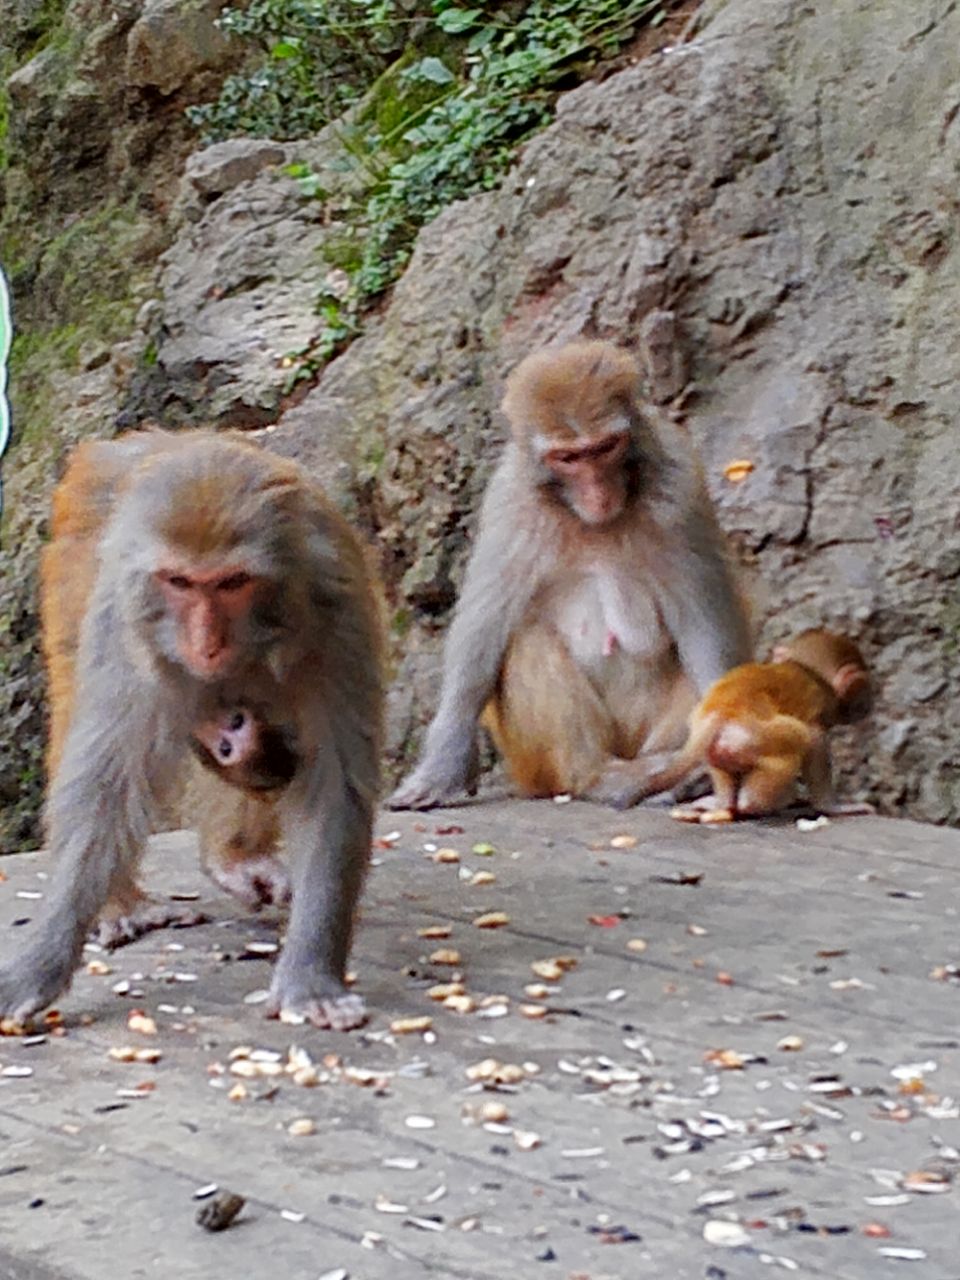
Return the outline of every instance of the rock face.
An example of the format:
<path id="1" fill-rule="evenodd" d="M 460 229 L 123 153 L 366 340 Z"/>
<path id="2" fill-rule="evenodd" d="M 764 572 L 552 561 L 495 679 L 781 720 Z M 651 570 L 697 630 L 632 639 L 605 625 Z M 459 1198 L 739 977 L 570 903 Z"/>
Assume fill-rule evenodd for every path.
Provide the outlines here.
<path id="1" fill-rule="evenodd" d="M 500 190 L 454 205 L 421 234 L 413 260 L 384 311 L 296 404 L 284 397 L 283 357 L 318 325 L 311 305 L 324 268 L 315 254 L 331 231 L 319 202 L 305 203 L 263 148 L 192 160 L 181 197 L 182 229 L 163 264 L 161 309 L 151 319 L 157 356 L 149 386 L 133 387 L 124 414 L 265 426 L 271 446 L 314 467 L 379 546 L 393 599 L 400 660 L 394 694 L 392 755 L 407 759 L 435 700 L 440 640 L 467 554 L 475 509 L 504 431 L 496 408 L 504 373 L 530 348 L 587 332 L 637 345 L 655 401 L 674 404 L 700 448 L 720 516 L 746 567 L 764 643 L 822 621 L 858 636 L 878 676 L 879 696 L 875 718 L 840 744 L 844 787 L 866 791 L 886 809 L 936 821 L 960 820 L 960 491 L 953 386 L 960 369 L 960 264 L 955 176 L 960 156 L 960 9 L 945 0 L 836 0 L 822 6 L 796 0 L 728 0 L 707 7 L 694 38 L 562 98 L 556 123 L 529 144 Z M 755 464 L 740 484 L 725 480 L 722 467 L 738 457 Z"/>
<path id="2" fill-rule="evenodd" d="M 847 785 L 866 786 L 883 805 L 937 821 L 960 818 L 960 594 L 960 490 L 954 386 L 959 354 L 949 336 L 960 329 L 960 272 L 954 175 L 960 158 L 960 12 L 948 4 L 840 0 L 830 5 L 729 0 L 703 25 L 696 39 L 563 99 L 556 124 L 531 143 L 501 191 L 454 206 L 428 228 L 384 318 L 327 371 L 316 391 L 281 417 L 272 444 L 316 466 L 342 456 L 381 546 L 399 603 L 416 621 L 397 682 L 394 749 L 400 754 L 434 702 L 437 624 L 454 598 L 475 506 L 503 431 L 495 411 L 502 374 L 529 348 L 586 332 L 642 343 L 657 400 L 676 393 L 677 368 L 656 341 L 667 322 L 688 374 L 686 409 L 725 526 L 747 562 L 765 642 L 821 620 L 859 636 L 878 676 L 880 697 L 874 722 L 843 745 Z M 725 483 L 721 468 L 735 457 L 752 460 L 755 468 L 741 484 Z"/>

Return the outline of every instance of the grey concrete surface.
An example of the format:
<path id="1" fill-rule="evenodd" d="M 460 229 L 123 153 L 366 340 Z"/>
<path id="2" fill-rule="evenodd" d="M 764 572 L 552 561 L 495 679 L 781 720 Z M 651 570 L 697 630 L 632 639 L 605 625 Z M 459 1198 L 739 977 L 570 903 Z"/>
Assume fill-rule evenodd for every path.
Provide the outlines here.
<path id="1" fill-rule="evenodd" d="M 493 801 L 427 815 L 384 815 L 355 951 L 355 968 L 372 1016 L 363 1032 L 341 1035 L 265 1021 L 247 997 L 268 985 L 271 957 L 246 953 L 247 943 L 277 941 L 279 918 L 247 916 L 201 877 L 189 834 L 157 838 L 147 866 L 155 892 L 198 892 L 212 920 L 195 929 L 159 932 L 109 956 L 89 951 L 86 968 L 61 1003 L 64 1034 L 0 1040 L 0 1280 L 268 1277 L 313 1280 L 343 1271 L 353 1280 L 494 1280 L 505 1275 L 562 1280 L 742 1280 L 785 1273 L 836 1280 L 958 1280 L 960 1268 L 960 981 L 949 967 L 960 962 L 960 833 L 879 819 L 850 819 L 806 832 L 789 823 L 714 829 L 682 827 L 655 809 L 620 816 L 590 805 Z M 44 890 L 47 859 L 31 855 L 0 861 L 0 940 L 15 949 Z M 312 1088 L 283 1073 L 245 1078 L 231 1072 L 231 1052 L 241 1047 L 308 1054 L 321 1080 Z M 509 999 L 460 1014 L 428 999 L 427 989 L 454 971 L 429 959 L 435 948 L 457 948 L 466 992 Z M 235 1226 L 215 1236 L 195 1225 L 196 1190 L 213 1182 L 247 1197 Z M 528 1067 L 520 1081 L 495 1090 L 470 1082 L 466 1069 L 489 1058 Z M 534 962 L 562 955 L 577 960 L 545 999 L 525 994 Z M 391 1034 L 392 1019 L 431 1014 L 432 1033 Z M 116 1061 L 109 1051 L 127 1047 L 160 1050 L 158 1063 Z M 474 917 L 495 910 L 510 917 L 501 929 L 475 928 Z M 128 1027 L 133 1008 L 155 1019 L 155 1036 Z M 507 1119 L 481 1124 L 479 1107 L 502 1103 Z M 430 846 L 458 850 L 460 862 L 434 862 Z M 417 930 L 449 923 L 448 939 L 422 939 Z M 316 1131 L 294 1137 L 289 1126 L 310 1118 Z M 541 1019 L 525 1016 L 522 1005 L 547 1005 Z M 470 883 L 475 872 L 493 873 L 493 883 Z"/>

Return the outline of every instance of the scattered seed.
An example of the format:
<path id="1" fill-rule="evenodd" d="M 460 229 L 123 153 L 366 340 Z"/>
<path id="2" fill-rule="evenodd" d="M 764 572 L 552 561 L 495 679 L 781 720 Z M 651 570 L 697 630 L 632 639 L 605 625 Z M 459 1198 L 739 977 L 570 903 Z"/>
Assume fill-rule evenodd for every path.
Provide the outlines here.
<path id="1" fill-rule="evenodd" d="M 940 1194 L 948 1192 L 951 1188 L 951 1180 L 947 1175 L 933 1171 L 918 1170 L 907 1173 L 902 1180 L 902 1185 L 906 1190 L 920 1194 Z"/>
<path id="2" fill-rule="evenodd" d="M 314 1121 L 307 1117 L 302 1117 L 291 1122 L 287 1129 L 289 1136 L 297 1137 L 310 1136 L 316 1132 L 316 1126 Z"/>
<path id="3" fill-rule="evenodd" d="M 437 965 L 450 966 L 458 966 L 461 962 L 461 955 L 458 950 L 450 948 L 442 948 L 434 951 L 429 958 L 430 963 Z"/>
<path id="4" fill-rule="evenodd" d="M 259 989 L 250 992 L 243 997 L 243 1003 L 246 1005 L 258 1005 L 266 1002 L 269 998 L 269 990 L 265 989 Z"/>
<path id="5" fill-rule="evenodd" d="M 472 846 L 472 853 L 478 856 L 493 856 L 497 851 L 493 845 L 487 842 L 480 842 Z"/>
<path id="6" fill-rule="evenodd" d="M 822 814 L 815 818 L 807 818 L 801 817 L 796 820 L 796 826 L 799 831 L 804 832 L 811 832 L 831 824 L 830 819 L 825 815 Z"/>
<path id="7" fill-rule="evenodd" d="M 336 1268 L 336 1269 L 323 1273 L 317 1280 L 349 1280 L 349 1274 L 347 1270 L 343 1268 Z"/>
<path id="8" fill-rule="evenodd" d="M 461 996 L 465 994 L 465 988 L 462 982 L 451 982 L 431 986 L 427 991 L 428 998 L 435 1001 L 445 1002 L 449 997 L 457 996 Z"/>
<path id="9" fill-rule="evenodd" d="M 886 1246 L 878 1248 L 878 1252 L 880 1256 L 892 1259 L 910 1261 L 917 1261 L 926 1259 L 927 1255 L 924 1250 L 916 1248 L 910 1248 Z"/>
<path id="10" fill-rule="evenodd" d="M 647 950 L 648 944 L 646 940 L 641 938 L 632 938 L 626 944 L 626 949 L 631 952 L 639 954 Z"/>
<path id="11" fill-rule="evenodd" d="M 497 878 L 494 873 L 487 871 L 478 871 L 470 877 L 469 884 L 474 887 L 480 887 L 489 885 L 495 883 Z"/>
<path id="12" fill-rule="evenodd" d="M 377 1195 L 374 1206 L 378 1212 L 390 1214 L 405 1214 L 409 1212 L 409 1207 L 405 1205 L 394 1202 L 382 1195 Z"/>
<path id="13" fill-rule="evenodd" d="M 532 962 L 531 968 L 535 975 L 549 981 L 555 981 L 560 979 L 564 973 L 576 967 L 577 959 L 571 956 L 558 956 Z"/>
<path id="14" fill-rule="evenodd" d="M 279 949 L 278 944 L 272 942 L 250 941 L 245 944 L 244 949 L 245 953 L 257 956 L 265 956 L 275 954 Z"/>
<path id="15" fill-rule="evenodd" d="M 540 1020 L 547 1016 L 548 1010 L 546 1006 L 534 1004 L 524 1004 L 519 1007 L 519 1012 L 523 1017 L 533 1020 Z"/>
<path id="16" fill-rule="evenodd" d="M 723 1220 L 710 1220 L 705 1223 L 703 1230 L 703 1237 L 707 1243 L 721 1247 L 736 1248 L 750 1243 L 750 1235 L 740 1223 Z"/>
<path id="17" fill-rule="evenodd" d="M 0 1069 L 0 1076 L 8 1078 L 26 1078 L 33 1075 L 33 1068 L 28 1066 L 9 1065 Z"/>
<path id="18" fill-rule="evenodd" d="M 436 1126 L 436 1121 L 432 1118 L 427 1116 L 414 1114 L 406 1117 L 404 1122 L 406 1126 L 411 1129 L 422 1130 L 431 1129 Z"/>
<path id="19" fill-rule="evenodd" d="M 280 1217 L 289 1222 L 297 1224 L 302 1223 L 305 1219 L 306 1215 L 304 1213 L 286 1209 L 282 1209 L 280 1212 Z"/>
<path id="20" fill-rule="evenodd" d="M 514 1130 L 513 1137 L 515 1145 L 522 1151 L 529 1151 L 538 1148 L 541 1144 L 541 1139 L 539 1135 L 532 1131 L 518 1130 Z"/>
<path id="21" fill-rule="evenodd" d="M 445 924 L 447 925 L 435 925 L 423 927 L 417 930 L 417 934 L 420 938 L 427 939 L 443 939 L 449 937 L 453 931 L 453 925 Z"/>
<path id="22" fill-rule="evenodd" d="M 210 1183 L 195 1189 L 193 1193 L 193 1198 L 199 1200 L 208 1198 L 219 1190 L 217 1183 Z"/>
<path id="23" fill-rule="evenodd" d="M 625 989 L 615 988 L 607 992 L 605 997 L 607 1001 L 613 1003 L 621 1001 L 626 997 L 627 993 Z"/>
<path id="24" fill-rule="evenodd" d="M 497 911 L 484 914 L 475 918 L 473 922 L 474 926 L 481 929 L 493 929 L 503 927 L 510 923 L 510 918 L 506 913 Z"/>
<path id="25" fill-rule="evenodd" d="M 456 864 L 460 862 L 460 855 L 458 851 L 452 848 L 440 848 L 431 855 L 433 862 L 440 864 Z"/>
<path id="26" fill-rule="evenodd" d="M 422 1033 L 431 1029 L 433 1022 L 432 1017 L 426 1015 L 394 1019 L 390 1024 L 391 1033 L 398 1035 Z"/>
<path id="27" fill-rule="evenodd" d="M 412 1171 L 420 1168 L 420 1160 L 410 1157 L 389 1157 L 383 1159 L 381 1163 L 383 1167 L 407 1171 Z"/>
<path id="28" fill-rule="evenodd" d="M 777 1048 L 782 1051 L 788 1052 L 799 1051 L 804 1047 L 804 1042 L 803 1038 L 797 1035 L 789 1035 L 782 1038 L 777 1044 Z"/>
<path id="29" fill-rule="evenodd" d="M 153 1036 L 157 1034 L 157 1025 L 154 1019 L 140 1010 L 132 1010 L 128 1016 L 127 1022 L 128 1030 L 144 1035 Z"/>
<path id="30" fill-rule="evenodd" d="M 472 996 L 465 994 L 452 994 L 443 999 L 443 1006 L 459 1014 L 468 1014 L 474 1012 L 476 1008 L 476 1002 Z"/>

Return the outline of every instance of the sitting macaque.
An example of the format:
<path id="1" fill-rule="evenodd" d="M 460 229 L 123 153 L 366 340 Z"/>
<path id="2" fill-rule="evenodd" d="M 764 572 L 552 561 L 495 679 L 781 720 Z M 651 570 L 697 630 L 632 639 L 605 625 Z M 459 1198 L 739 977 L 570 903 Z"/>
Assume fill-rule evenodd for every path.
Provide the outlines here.
<path id="1" fill-rule="evenodd" d="M 475 788 L 477 724 L 483 719 L 520 793 L 537 797 L 569 793 L 623 806 L 636 802 L 652 769 L 681 744 L 689 711 L 714 680 L 752 655 L 746 615 L 689 439 L 639 400 L 637 368 L 631 354 L 609 342 L 586 341 L 541 351 L 523 360 L 507 379 L 503 408 L 513 432 L 484 497 L 477 535 L 446 644 L 440 703 L 425 739 L 421 761 L 392 797 L 392 807 L 422 809 L 450 803 Z"/>
<path id="2" fill-rule="evenodd" d="M 850 639 L 822 629 L 811 629 L 775 649 L 771 662 L 745 664 L 730 671 L 710 688 L 692 714 L 687 742 L 672 762 L 650 778 L 646 795 L 674 788 L 695 768 L 707 765 L 714 793 L 693 805 L 674 809 L 671 816 L 684 821 L 726 823 L 738 817 L 769 815 L 786 808 L 795 798 L 797 781 L 805 783 L 811 806 L 827 815 L 872 813 L 871 805 L 838 803 L 833 790 L 827 732 L 833 725 L 855 723 L 868 714 L 872 704 L 870 681 L 860 650 Z"/>
<path id="3" fill-rule="evenodd" d="M 262 719 L 251 709 L 242 705 L 235 705 L 199 725 L 193 732 L 190 745 L 199 761 L 231 785 L 246 791 L 274 791 L 287 785 L 295 775 L 299 762 L 290 731 L 273 726 Z"/>

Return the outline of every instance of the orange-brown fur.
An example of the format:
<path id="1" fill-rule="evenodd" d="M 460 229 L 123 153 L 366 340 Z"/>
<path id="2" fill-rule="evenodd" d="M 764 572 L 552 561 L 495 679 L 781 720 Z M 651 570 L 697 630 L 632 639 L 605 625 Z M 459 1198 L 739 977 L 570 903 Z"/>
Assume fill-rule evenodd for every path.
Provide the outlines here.
<path id="1" fill-rule="evenodd" d="M 629 352 L 604 341 L 585 341 L 570 344 L 562 349 L 563 359 L 558 359 L 557 349 L 547 349 L 527 357 L 507 378 L 502 408 L 512 425 L 515 436 L 528 437 L 538 432 L 556 442 L 573 440 L 605 431 L 609 419 L 611 403 L 623 402 L 626 406 L 636 397 L 639 386 L 639 372 Z"/>
<path id="2" fill-rule="evenodd" d="M 673 762 L 649 780 L 648 795 L 671 788 L 699 764 L 708 766 L 719 813 L 752 814 L 776 812 L 792 801 L 797 781 L 806 781 L 813 803 L 828 809 L 832 805 L 826 735 L 833 725 L 861 718 L 869 708 L 869 682 L 859 649 L 847 638 L 822 630 L 810 630 L 776 651 L 773 662 L 744 664 L 727 673 L 711 687 L 692 713 L 688 740 Z"/>

